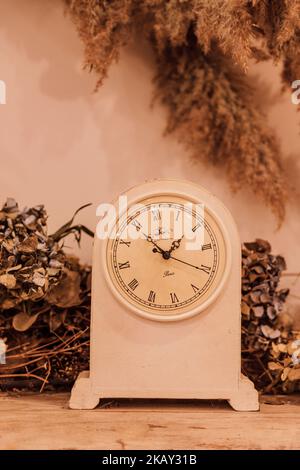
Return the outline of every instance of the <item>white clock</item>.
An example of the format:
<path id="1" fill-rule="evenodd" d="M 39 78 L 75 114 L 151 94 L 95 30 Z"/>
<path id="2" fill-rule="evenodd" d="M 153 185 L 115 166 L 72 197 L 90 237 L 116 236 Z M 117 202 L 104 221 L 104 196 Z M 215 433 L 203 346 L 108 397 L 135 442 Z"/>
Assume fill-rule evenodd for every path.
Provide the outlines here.
<path id="1" fill-rule="evenodd" d="M 156 180 L 134 187 L 123 194 L 127 199 L 127 207 L 122 210 L 115 204 L 117 217 L 110 222 L 108 237 L 95 237 L 93 259 L 91 338 L 90 371 L 81 373 L 73 388 L 70 403 L 70 408 L 81 409 L 95 408 L 101 398 L 161 398 L 226 399 L 236 410 L 258 410 L 258 395 L 252 383 L 241 374 L 241 334 L 240 291 L 241 275 L 240 242 L 234 222 L 228 211 L 218 199 L 202 188 L 192 183 L 172 180 Z"/>

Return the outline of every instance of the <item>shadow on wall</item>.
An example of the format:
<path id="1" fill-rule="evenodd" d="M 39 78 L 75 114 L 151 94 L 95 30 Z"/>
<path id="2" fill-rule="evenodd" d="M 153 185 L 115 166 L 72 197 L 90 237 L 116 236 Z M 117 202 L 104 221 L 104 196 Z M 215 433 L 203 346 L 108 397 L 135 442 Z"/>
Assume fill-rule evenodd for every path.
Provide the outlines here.
<path id="1" fill-rule="evenodd" d="M 41 92 L 58 100 L 72 100 L 78 97 L 88 98 L 93 90 L 93 82 L 88 73 L 82 73 L 82 56 L 78 56 L 78 36 L 74 27 L 69 27 L 70 19 L 64 15 L 63 4 L 61 0 L 16 0 L 12 2 L 2 2 L 1 9 L 1 30 L 12 44 L 18 49 L 17 53 L 26 55 L 29 60 L 40 65 L 43 70 L 39 84 Z"/>

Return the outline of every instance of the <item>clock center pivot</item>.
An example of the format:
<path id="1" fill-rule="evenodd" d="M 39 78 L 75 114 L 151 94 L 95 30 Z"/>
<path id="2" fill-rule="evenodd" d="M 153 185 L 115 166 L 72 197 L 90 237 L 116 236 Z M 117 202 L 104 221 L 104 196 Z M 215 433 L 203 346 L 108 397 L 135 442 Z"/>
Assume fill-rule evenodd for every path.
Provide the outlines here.
<path id="1" fill-rule="evenodd" d="M 161 250 L 161 251 L 156 248 L 153 248 L 153 253 L 161 253 L 163 258 L 167 260 L 168 258 L 169 260 L 171 256 L 169 251 L 165 251 Z"/>

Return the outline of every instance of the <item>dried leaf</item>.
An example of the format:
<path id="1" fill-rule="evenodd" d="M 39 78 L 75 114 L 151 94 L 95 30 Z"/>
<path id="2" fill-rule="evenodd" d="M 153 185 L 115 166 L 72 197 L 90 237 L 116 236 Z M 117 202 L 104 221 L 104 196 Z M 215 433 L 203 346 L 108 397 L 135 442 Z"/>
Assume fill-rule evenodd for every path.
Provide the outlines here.
<path id="1" fill-rule="evenodd" d="M 250 297 L 252 301 L 252 302 L 256 304 L 260 302 L 260 291 L 254 291 L 250 293 Z M 250 276 L 250 282 L 254 282 L 253 281 L 251 277 L 251 274 Z"/>
<path id="2" fill-rule="evenodd" d="M 65 269 L 64 276 L 61 281 L 57 286 L 52 287 L 46 296 L 47 301 L 52 305 L 63 308 L 67 308 L 81 304 L 81 300 L 79 295 L 80 291 L 80 276 L 78 272 L 72 271 Z"/>
<path id="3" fill-rule="evenodd" d="M 263 316 L 264 312 L 264 307 L 262 306 L 255 306 L 252 308 L 254 313 L 255 317 L 258 317 L 259 318 Z"/>
<path id="4" fill-rule="evenodd" d="M 260 297 L 261 304 L 262 303 L 270 303 L 272 300 L 270 295 L 266 293 L 263 293 Z"/>
<path id="5" fill-rule="evenodd" d="M 287 351 L 287 345 L 282 343 L 280 343 L 279 342 L 278 347 L 279 352 L 284 353 L 288 352 Z"/>
<path id="6" fill-rule="evenodd" d="M 37 250 L 38 243 L 38 239 L 36 235 L 31 235 L 27 237 L 26 237 L 23 242 L 21 242 L 18 246 L 18 251 L 21 253 L 26 253 L 24 254 L 33 253 Z"/>
<path id="7" fill-rule="evenodd" d="M 282 370 L 282 366 L 279 364 L 271 361 L 271 362 L 268 363 L 268 366 L 269 370 L 273 371 L 277 371 Z"/>
<path id="8" fill-rule="evenodd" d="M 267 315 L 270 320 L 274 320 L 275 319 L 277 315 L 276 311 L 274 307 L 270 305 L 270 306 L 267 307 Z"/>
<path id="9" fill-rule="evenodd" d="M 300 368 L 292 368 L 291 370 L 290 368 L 288 375 L 288 379 L 293 382 L 294 381 L 300 380 Z"/>
<path id="10" fill-rule="evenodd" d="M 261 328 L 261 330 L 265 337 L 268 338 L 272 339 L 279 338 L 280 336 L 280 330 L 271 328 L 267 325 L 262 325 Z"/>
<path id="11" fill-rule="evenodd" d="M 290 370 L 292 370 L 288 367 L 285 367 L 283 370 L 283 371 L 281 375 L 281 380 L 284 381 L 288 378 Z"/>
<path id="12" fill-rule="evenodd" d="M 33 284 L 37 285 L 35 286 L 43 287 L 45 286 L 46 280 L 45 274 L 41 272 L 38 270 L 37 269 L 34 273 L 32 280 Z"/>
<path id="13" fill-rule="evenodd" d="M 16 279 L 14 275 L 10 274 L 4 274 L 0 276 L 0 283 L 8 289 L 14 289 L 16 285 Z"/>
<path id="14" fill-rule="evenodd" d="M 57 312 L 53 310 L 51 310 L 50 314 L 49 323 L 50 331 L 56 331 L 64 322 L 66 318 L 67 313 L 67 309 L 62 312 Z"/>
<path id="15" fill-rule="evenodd" d="M 25 312 L 20 312 L 13 317 L 13 321 L 12 324 L 15 330 L 22 332 L 23 332 L 29 329 L 34 323 L 38 317 L 39 314 L 31 315 Z"/>
<path id="16" fill-rule="evenodd" d="M 243 315 L 248 316 L 250 315 L 250 308 L 247 304 L 246 302 L 242 302 L 241 307 L 241 311 Z"/>

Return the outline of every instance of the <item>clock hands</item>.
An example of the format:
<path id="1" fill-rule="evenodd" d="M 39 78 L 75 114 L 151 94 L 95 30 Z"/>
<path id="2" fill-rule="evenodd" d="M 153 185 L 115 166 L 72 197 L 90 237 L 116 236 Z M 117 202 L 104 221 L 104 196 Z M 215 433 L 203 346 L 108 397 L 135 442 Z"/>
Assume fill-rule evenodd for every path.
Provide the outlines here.
<path id="1" fill-rule="evenodd" d="M 165 251 L 160 247 L 156 244 L 150 235 L 146 235 L 144 232 L 143 234 L 148 242 L 152 243 L 155 247 L 153 250 L 154 252 L 158 252 L 157 251 L 162 254 L 163 258 L 166 252 L 167 253 L 166 251 Z M 165 259 L 167 259 L 166 257 Z"/>
<path id="2" fill-rule="evenodd" d="M 175 256 L 170 255 L 169 258 L 175 260 L 184 264 L 192 267 L 199 270 L 206 272 L 208 274 L 209 272 L 207 267 L 200 267 L 179 259 L 174 257 Z"/>
<path id="3" fill-rule="evenodd" d="M 180 239 L 176 240 L 173 241 L 171 245 L 171 248 L 167 251 L 170 253 L 176 249 L 180 247 L 180 244 L 184 236 L 184 234 Z"/>
<path id="4" fill-rule="evenodd" d="M 170 252 L 166 250 L 164 250 L 154 242 L 154 241 L 150 235 L 146 235 L 145 233 L 142 234 L 145 236 L 146 240 L 153 244 L 155 248 L 154 247 L 153 252 L 159 252 L 165 260 L 170 258 Z"/>
<path id="5" fill-rule="evenodd" d="M 156 244 L 151 236 L 144 233 L 143 234 L 147 241 L 148 241 L 154 245 L 157 250 L 158 251 L 162 254 L 165 259 L 169 259 L 171 257 L 169 256 L 171 252 L 180 247 L 180 244 L 184 236 L 184 235 L 179 239 L 173 241 L 169 250 L 164 250 Z"/>
<path id="6" fill-rule="evenodd" d="M 165 260 L 166 259 L 172 259 L 194 268 L 205 272 L 208 274 L 209 272 L 207 267 L 200 267 L 187 262 L 183 260 L 177 258 L 171 255 L 171 252 L 179 247 L 183 236 L 178 240 L 173 241 L 170 250 L 164 250 L 156 244 L 150 235 L 147 235 L 143 233 L 143 234 L 148 242 L 152 243 L 154 246 L 153 252 L 159 252 Z"/>

